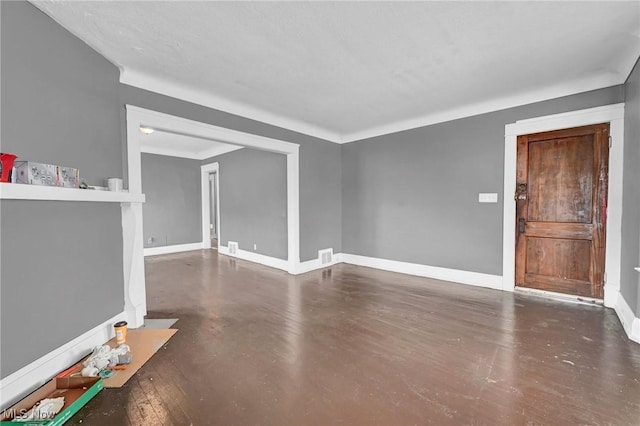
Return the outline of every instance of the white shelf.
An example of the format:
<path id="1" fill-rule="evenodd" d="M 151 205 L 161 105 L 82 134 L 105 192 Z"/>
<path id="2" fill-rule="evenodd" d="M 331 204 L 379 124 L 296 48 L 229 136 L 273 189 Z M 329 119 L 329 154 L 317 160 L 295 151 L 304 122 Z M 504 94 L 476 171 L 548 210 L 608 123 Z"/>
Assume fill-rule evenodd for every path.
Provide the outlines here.
<path id="1" fill-rule="evenodd" d="M 82 189 L 55 187 L 23 184 L 0 183 L 0 200 L 40 200 L 63 201 L 100 202 L 141 203 L 145 203 L 145 195 L 125 192 L 117 192 Z"/>

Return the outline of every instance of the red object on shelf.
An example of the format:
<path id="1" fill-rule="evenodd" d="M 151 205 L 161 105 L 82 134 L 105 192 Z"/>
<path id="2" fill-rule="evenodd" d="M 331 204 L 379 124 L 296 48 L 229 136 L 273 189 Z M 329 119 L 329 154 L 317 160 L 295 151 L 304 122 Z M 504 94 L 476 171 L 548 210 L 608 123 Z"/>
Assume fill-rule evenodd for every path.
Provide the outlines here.
<path id="1" fill-rule="evenodd" d="M 11 174 L 14 162 L 17 157 L 16 155 L 9 153 L 0 153 L 0 182 L 10 182 Z"/>

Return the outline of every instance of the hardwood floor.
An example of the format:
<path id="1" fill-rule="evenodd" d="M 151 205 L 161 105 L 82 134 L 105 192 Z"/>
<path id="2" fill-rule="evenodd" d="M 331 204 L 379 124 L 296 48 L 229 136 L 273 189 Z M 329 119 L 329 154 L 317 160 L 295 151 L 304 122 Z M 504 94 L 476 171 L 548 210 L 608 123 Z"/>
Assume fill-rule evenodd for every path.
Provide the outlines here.
<path id="1" fill-rule="evenodd" d="M 613 310 L 558 302 L 527 295 L 507 293 L 346 265 L 293 277 L 284 272 L 218 255 L 216 251 L 206 250 L 147 258 L 146 267 L 149 317 L 180 318 L 174 327 L 181 329 L 122 389 L 105 389 L 68 423 L 74 425 L 449 425 L 636 425 L 640 424 L 640 345 L 628 341 Z"/>

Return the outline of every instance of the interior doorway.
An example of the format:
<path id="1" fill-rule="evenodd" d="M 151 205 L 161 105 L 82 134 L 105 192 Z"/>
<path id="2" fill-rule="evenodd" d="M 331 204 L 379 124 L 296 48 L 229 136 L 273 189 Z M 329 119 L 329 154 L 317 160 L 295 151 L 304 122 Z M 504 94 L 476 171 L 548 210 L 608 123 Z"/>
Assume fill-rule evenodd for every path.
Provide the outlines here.
<path id="1" fill-rule="evenodd" d="M 210 205 L 210 222 L 209 226 L 210 230 L 211 246 L 212 248 L 217 249 L 218 244 L 217 209 L 217 199 L 218 195 L 216 187 L 218 178 L 217 176 L 217 172 L 210 172 L 209 175 L 209 183 Z"/>
<path id="2" fill-rule="evenodd" d="M 238 131 L 142 108 L 126 104 L 127 175 L 129 193 L 142 195 L 141 151 L 141 128 L 159 130 L 239 146 L 252 148 L 286 155 L 287 230 L 287 260 L 283 262 L 283 268 L 293 275 L 300 268 L 299 189 L 299 145 L 293 143 Z M 123 210 L 122 220 L 124 244 L 123 251 L 125 310 L 127 314 L 127 320 L 132 328 L 140 327 L 144 322 L 146 311 L 146 292 L 145 287 L 142 207 L 141 203 L 135 203 Z M 202 242 L 202 248 L 208 248 L 210 244 L 209 233 L 207 229 L 207 236 Z M 221 234 L 218 222 L 218 239 Z M 209 188 L 207 183 L 203 188 Z"/>
<path id="3" fill-rule="evenodd" d="M 516 218 L 516 286 L 602 299 L 604 282 L 609 144 L 609 123 L 518 136 L 517 147 Z"/>
<path id="4" fill-rule="evenodd" d="M 203 242 L 210 241 L 210 248 L 218 250 L 220 244 L 221 238 L 220 203 L 220 187 L 219 182 L 220 178 L 219 165 L 218 161 L 213 163 L 207 164 L 201 166 L 202 225 Z M 208 248 L 206 244 L 204 248 Z"/>

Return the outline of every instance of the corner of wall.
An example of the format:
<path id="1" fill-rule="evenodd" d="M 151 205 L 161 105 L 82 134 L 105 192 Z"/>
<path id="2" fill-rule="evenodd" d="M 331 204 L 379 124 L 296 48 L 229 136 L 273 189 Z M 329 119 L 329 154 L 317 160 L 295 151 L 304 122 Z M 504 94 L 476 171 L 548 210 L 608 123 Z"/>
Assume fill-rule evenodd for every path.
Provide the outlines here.
<path id="1" fill-rule="evenodd" d="M 630 306 L 621 293 L 618 293 L 617 302 L 614 308 L 629 339 L 640 344 L 640 318 L 636 317 Z"/>

